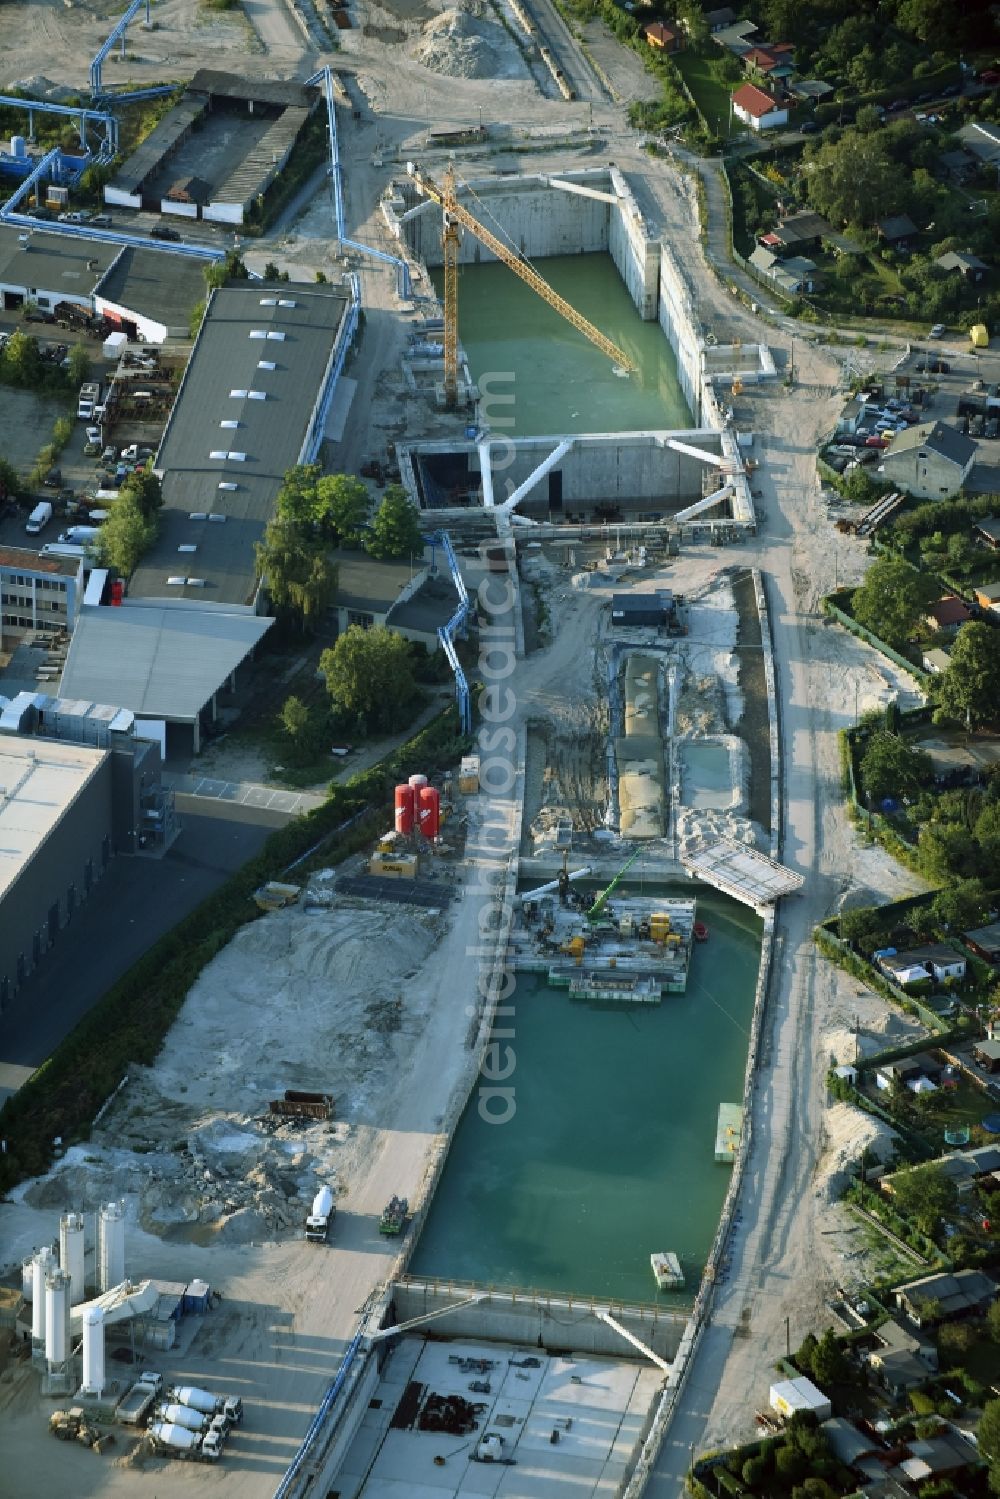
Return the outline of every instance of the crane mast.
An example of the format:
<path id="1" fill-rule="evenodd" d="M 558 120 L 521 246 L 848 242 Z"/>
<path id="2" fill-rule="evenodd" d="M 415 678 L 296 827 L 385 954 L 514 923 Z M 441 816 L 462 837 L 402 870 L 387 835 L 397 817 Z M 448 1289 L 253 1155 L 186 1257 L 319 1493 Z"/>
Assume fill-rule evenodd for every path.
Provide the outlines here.
<path id="1" fill-rule="evenodd" d="M 616 367 L 627 373 L 633 370 L 633 363 L 626 354 L 554 290 L 528 263 L 477 220 L 457 199 L 455 172 L 450 166 L 446 169 L 441 186 L 411 164 L 409 171 L 420 192 L 441 206 L 443 212 L 444 308 L 444 383 L 446 404 L 451 408 L 456 404 L 458 384 L 458 293 L 457 282 L 459 226 L 464 227 L 568 322 L 611 359 Z"/>

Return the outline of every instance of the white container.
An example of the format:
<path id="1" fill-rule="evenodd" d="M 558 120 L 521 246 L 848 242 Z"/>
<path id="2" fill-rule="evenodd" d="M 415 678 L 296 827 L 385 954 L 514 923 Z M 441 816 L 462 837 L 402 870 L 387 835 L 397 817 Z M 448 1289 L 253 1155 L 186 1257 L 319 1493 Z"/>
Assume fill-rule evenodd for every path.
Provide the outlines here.
<path id="1" fill-rule="evenodd" d="M 83 1361 L 82 1388 L 87 1393 L 96 1395 L 102 1393 L 105 1385 L 105 1347 L 104 1314 L 100 1308 L 91 1306 L 85 1311 L 83 1319 Z"/>
<path id="2" fill-rule="evenodd" d="M 121 1284 L 125 1279 L 125 1236 L 124 1203 L 112 1201 L 100 1209 L 98 1231 L 98 1283 L 100 1291 L 104 1293 Z"/>
<path id="3" fill-rule="evenodd" d="M 45 1356 L 50 1365 L 62 1365 L 69 1354 L 70 1277 L 58 1268 L 50 1269 L 46 1279 L 46 1300 L 45 1319 L 46 1323 Z"/>
<path id="4" fill-rule="evenodd" d="M 50 1248 L 46 1247 L 37 1252 L 33 1264 L 32 1305 L 32 1338 L 38 1342 L 45 1342 L 45 1315 L 46 1311 L 45 1290 L 45 1280 L 52 1263 L 52 1254 Z"/>
<path id="5" fill-rule="evenodd" d="M 85 1232 L 83 1215 L 76 1213 L 66 1213 L 60 1219 L 60 1266 L 70 1279 L 70 1299 L 73 1306 L 83 1301 L 85 1293 Z"/>

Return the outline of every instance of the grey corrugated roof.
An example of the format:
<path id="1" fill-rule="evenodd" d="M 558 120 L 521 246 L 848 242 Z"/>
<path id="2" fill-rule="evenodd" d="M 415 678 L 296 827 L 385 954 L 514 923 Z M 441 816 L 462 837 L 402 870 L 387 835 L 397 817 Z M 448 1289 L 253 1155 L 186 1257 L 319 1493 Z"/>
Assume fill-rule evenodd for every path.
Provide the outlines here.
<path id="1" fill-rule="evenodd" d="M 131 709 L 136 715 L 191 722 L 267 631 L 274 619 L 236 610 L 128 602 L 122 608 L 84 608 L 73 635 L 61 683 L 61 694 Z"/>
<path id="2" fill-rule="evenodd" d="M 174 598 L 178 590 L 167 585 L 167 577 L 182 574 L 205 580 L 193 599 L 239 605 L 251 602 L 256 573 L 253 543 L 261 539 L 285 472 L 301 459 L 312 413 L 330 363 L 347 303 L 338 287 L 256 283 L 233 284 L 214 293 L 156 458 L 155 469 L 164 475 L 162 525 L 159 539 L 131 580 L 131 597 Z M 190 520 L 191 512 L 224 514 L 225 524 Z M 212 451 L 245 453 L 245 461 L 210 458 Z M 230 396 L 232 390 L 265 392 L 266 400 Z M 284 333 L 284 339 L 251 338 L 251 332 Z M 198 552 L 177 555 L 179 545 L 196 545 Z M 238 420 L 236 429 L 221 428 L 222 420 Z M 276 364 L 274 370 L 259 370 L 259 361 Z M 235 483 L 237 489 L 220 490 L 220 483 Z"/>
<path id="3" fill-rule="evenodd" d="M 98 283 L 94 293 L 124 308 L 186 332 L 192 310 L 206 295 L 203 263 L 160 249 L 126 247 L 119 258 Z"/>
<path id="4" fill-rule="evenodd" d="M 217 98 L 226 98 L 241 101 L 252 101 L 282 108 L 292 107 L 307 108 L 315 97 L 302 83 L 294 79 L 283 80 L 249 77 L 207 68 L 197 71 L 188 86 L 191 92 L 208 94 Z"/>
<path id="5" fill-rule="evenodd" d="M 114 189 L 135 194 L 168 153 L 187 133 L 194 122 L 208 110 L 207 98 L 191 98 L 186 96 L 172 107 L 115 175 L 109 186 Z"/>
<path id="6" fill-rule="evenodd" d="M 976 442 L 943 422 L 937 421 L 912 427 L 896 435 L 889 453 L 885 454 L 887 460 L 899 453 L 918 447 L 925 447 L 961 468 L 965 468 L 977 451 Z"/>
<path id="7" fill-rule="evenodd" d="M 122 251 L 120 246 L 74 235 L 63 235 L 36 230 L 27 231 L 0 224 L 0 282 L 15 287 L 30 287 L 42 292 L 56 292 L 67 297 L 82 299 L 90 297 L 96 284 Z M 21 235 L 29 233 L 27 244 L 21 242 Z"/>

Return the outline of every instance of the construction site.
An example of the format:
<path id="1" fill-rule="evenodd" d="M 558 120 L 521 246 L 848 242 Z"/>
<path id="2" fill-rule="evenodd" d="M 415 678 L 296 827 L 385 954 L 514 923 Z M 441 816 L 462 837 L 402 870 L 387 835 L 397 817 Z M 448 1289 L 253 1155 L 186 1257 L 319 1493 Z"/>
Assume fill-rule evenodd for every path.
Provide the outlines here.
<path id="1" fill-rule="evenodd" d="M 835 809 L 836 735 L 851 711 L 905 700 L 905 678 L 813 620 L 829 572 L 861 577 L 851 538 L 822 539 L 811 441 L 833 410 L 839 370 L 821 349 L 798 349 L 798 382 L 782 386 L 788 331 L 743 308 L 701 254 L 692 181 L 627 127 L 620 101 L 649 86 L 638 60 L 617 48 L 602 86 L 556 13 L 353 0 L 335 57 L 319 10 L 274 0 L 206 18 L 189 0 L 166 0 L 115 67 L 137 87 L 218 62 L 323 90 L 330 157 L 265 238 L 242 246 L 249 267 L 342 283 L 350 332 L 332 367 L 319 456 L 330 473 L 397 466 L 452 591 L 439 635 L 472 753 L 429 781 L 415 764 L 378 839 L 346 863 L 260 890 L 260 912 L 199 974 L 154 1064 L 133 1067 L 89 1132 L 2 1204 L 0 1439 L 11 1484 L 91 1495 L 185 1495 L 213 1463 L 212 1489 L 256 1496 L 626 1495 L 679 1493 L 691 1443 L 739 1429 L 748 1390 L 782 1351 L 788 1306 L 811 1312 L 841 1269 L 837 1244 L 815 1230 L 813 1172 L 826 1147 L 820 1088 L 799 1056 L 825 1072 L 826 1032 L 877 1006 L 800 960 L 815 921 L 843 896 L 850 859 L 859 888 L 886 890 L 895 877 L 875 850 L 859 853 Z M 59 8 L 32 0 L 44 46 L 0 53 L 6 77 L 45 67 L 78 84 L 87 66 Z M 623 301 L 616 313 L 591 275 L 597 263 Z M 107 25 L 81 5 L 74 25 L 96 33 Z M 187 226 L 196 255 L 222 253 Z"/>

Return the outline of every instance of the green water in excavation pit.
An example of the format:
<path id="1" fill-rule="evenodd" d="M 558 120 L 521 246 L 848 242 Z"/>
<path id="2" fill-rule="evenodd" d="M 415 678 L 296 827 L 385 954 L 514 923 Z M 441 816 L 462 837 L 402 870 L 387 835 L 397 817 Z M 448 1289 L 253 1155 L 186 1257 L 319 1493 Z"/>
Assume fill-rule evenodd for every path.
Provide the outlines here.
<path id="1" fill-rule="evenodd" d="M 698 887 L 698 917 L 709 926 L 709 941 L 694 947 L 686 994 L 665 996 L 660 1005 L 597 1007 L 573 1000 L 535 975 L 521 975 L 500 1028 L 513 1031 L 514 1071 L 502 1086 L 514 1088 L 515 1116 L 503 1125 L 483 1121 L 476 1089 L 462 1118 L 410 1270 L 415 1274 L 631 1300 L 675 1302 L 693 1297 L 715 1233 L 732 1169 L 713 1160 L 719 1102 L 741 1102 L 762 925 L 753 913 L 715 892 Z M 648 1255 L 659 1250 L 678 1252 L 687 1279 L 684 1293 L 659 1293 L 652 1276 Z M 692 886 L 658 889 L 663 895 L 691 896 Z"/>
<path id="2" fill-rule="evenodd" d="M 658 322 L 642 322 L 609 254 L 595 253 L 539 259 L 536 268 L 558 293 L 628 355 L 635 367 L 627 378 L 615 375 L 611 361 L 505 266 L 495 262 L 460 267 L 458 287 L 460 341 L 484 400 L 483 418 L 496 434 L 522 436 L 687 428 L 693 423 L 677 378 L 675 356 Z M 439 294 L 443 294 L 443 276 L 437 270 L 432 277 Z"/>

